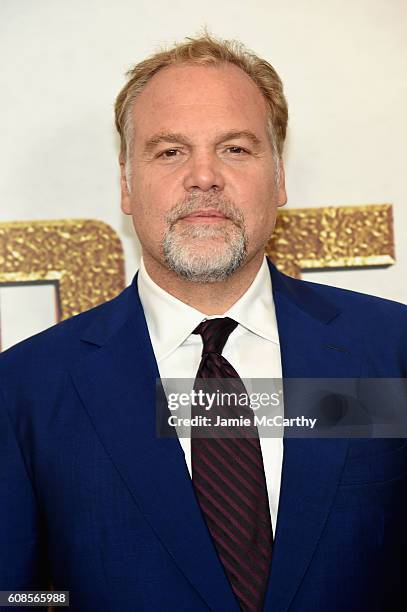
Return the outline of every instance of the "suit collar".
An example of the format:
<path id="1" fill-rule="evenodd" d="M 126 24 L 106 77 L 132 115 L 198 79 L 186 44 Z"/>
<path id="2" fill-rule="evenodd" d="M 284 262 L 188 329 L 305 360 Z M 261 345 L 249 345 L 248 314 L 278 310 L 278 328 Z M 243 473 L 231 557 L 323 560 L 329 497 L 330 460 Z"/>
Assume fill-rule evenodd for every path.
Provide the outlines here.
<path id="1" fill-rule="evenodd" d="M 138 272 L 134 277 L 132 283 L 118 297 L 94 310 L 95 315 L 91 323 L 82 334 L 82 340 L 102 347 L 126 321 L 131 320 L 137 326 L 145 324 L 145 317 L 137 286 Z M 271 282 L 274 300 L 279 309 L 284 309 L 289 306 L 290 311 L 298 309 L 323 323 L 329 323 L 340 314 L 340 310 L 333 304 L 324 298 L 312 288 L 312 284 L 294 279 L 278 271 L 274 264 L 267 257 L 267 262 L 271 277 Z"/>
<path id="2" fill-rule="evenodd" d="M 190 335 L 200 322 L 206 318 L 229 317 L 235 320 L 242 326 L 254 333 L 273 342 L 278 343 L 278 333 L 271 287 L 271 277 L 265 256 L 263 262 L 251 285 L 243 295 L 224 313 L 208 317 L 202 312 L 183 302 L 164 290 L 154 282 L 148 274 L 142 258 L 137 278 L 137 285 L 140 299 L 146 318 L 151 340 L 158 364 L 182 344 Z M 172 325 L 167 325 L 170 320 Z"/>
<path id="3" fill-rule="evenodd" d="M 293 306 L 314 318 L 328 324 L 340 314 L 340 310 L 335 305 L 325 298 L 313 288 L 312 283 L 308 283 L 297 279 L 292 278 L 278 271 L 269 258 L 267 260 L 272 280 L 274 298 L 278 300 L 285 300 Z"/>

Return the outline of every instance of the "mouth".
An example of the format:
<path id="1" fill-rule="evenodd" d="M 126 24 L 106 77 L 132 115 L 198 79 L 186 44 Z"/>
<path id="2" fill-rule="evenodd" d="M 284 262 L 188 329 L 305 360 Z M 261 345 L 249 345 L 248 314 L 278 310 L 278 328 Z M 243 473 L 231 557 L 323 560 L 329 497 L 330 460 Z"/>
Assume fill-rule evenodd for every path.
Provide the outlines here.
<path id="1" fill-rule="evenodd" d="M 205 209 L 201 210 L 198 210 L 191 213 L 180 218 L 181 221 L 192 223 L 215 223 L 223 220 L 227 220 L 229 218 L 223 214 L 215 209 Z"/>

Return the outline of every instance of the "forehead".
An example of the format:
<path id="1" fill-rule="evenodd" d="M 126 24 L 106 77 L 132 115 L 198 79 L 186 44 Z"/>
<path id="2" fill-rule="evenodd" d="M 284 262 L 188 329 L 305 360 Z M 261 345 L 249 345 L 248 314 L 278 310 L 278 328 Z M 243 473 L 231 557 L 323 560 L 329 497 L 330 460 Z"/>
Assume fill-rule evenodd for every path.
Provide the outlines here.
<path id="1" fill-rule="evenodd" d="M 267 104 L 260 90 L 254 82 L 243 70 L 231 64 L 225 64 L 217 66 L 208 66 L 181 64 L 164 68 L 152 77 L 136 100 L 133 108 L 135 135 L 159 129 L 169 129 L 179 130 L 199 125 L 201 131 L 212 128 L 216 130 L 237 129 L 250 129 L 265 133 L 268 114 Z"/>

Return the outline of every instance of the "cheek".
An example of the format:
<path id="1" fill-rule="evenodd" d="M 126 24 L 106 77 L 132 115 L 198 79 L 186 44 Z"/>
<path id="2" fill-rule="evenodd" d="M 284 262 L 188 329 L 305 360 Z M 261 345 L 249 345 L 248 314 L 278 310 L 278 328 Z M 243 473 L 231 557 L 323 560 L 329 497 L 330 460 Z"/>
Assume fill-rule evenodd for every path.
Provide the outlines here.
<path id="1" fill-rule="evenodd" d="M 251 227 L 250 224 L 247 229 L 249 238 L 253 244 L 257 245 L 266 244 L 270 238 L 274 228 L 275 222 L 275 214 L 271 211 L 260 213 L 260 210 L 258 214 L 252 221 Z"/>
<path id="2" fill-rule="evenodd" d="M 164 224 L 163 219 L 176 200 L 174 190 L 170 182 L 165 180 L 161 177 L 153 176 L 149 176 L 149 172 L 142 172 L 139 177 L 135 177 L 135 185 L 134 196 L 137 208 L 141 209 L 142 213 L 150 219 L 154 219 L 155 223 L 161 220 L 161 224 Z"/>
<path id="3" fill-rule="evenodd" d="M 258 189 L 252 196 L 250 200 L 250 205 L 247 211 L 247 218 L 251 225 L 261 233 L 269 231 L 269 228 L 274 225 L 277 210 L 276 197 L 276 192 L 270 185 L 270 189 Z"/>
<path id="4" fill-rule="evenodd" d="M 151 188 L 145 188 L 139 185 L 139 189 L 134 190 L 132 201 L 132 209 L 133 225 L 141 243 L 147 247 L 155 251 L 163 238 L 166 226 L 165 218 L 167 212 L 164 199 L 163 194 Z"/>

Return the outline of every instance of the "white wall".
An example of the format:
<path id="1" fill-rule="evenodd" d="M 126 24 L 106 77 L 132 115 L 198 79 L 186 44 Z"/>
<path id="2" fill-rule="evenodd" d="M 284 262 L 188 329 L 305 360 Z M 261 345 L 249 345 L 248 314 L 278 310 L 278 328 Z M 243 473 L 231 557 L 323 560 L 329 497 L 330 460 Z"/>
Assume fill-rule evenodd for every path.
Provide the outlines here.
<path id="1" fill-rule="evenodd" d="M 387 269 L 306 274 L 306 278 L 407 302 L 407 289 L 404 279 L 407 268 L 407 184 L 405 176 L 405 144 L 407 140 L 407 39 L 405 32 L 407 9 L 406 0 L 303 0 L 277 1 L 209 0 L 205 2 L 146 0 L 0 0 L 1 73 L 0 78 L 0 220 L 94 217 L 110 223 L 118 232 L 124 243 L 128 281 L 137 269 L 139 249 L 129 219 L 120 214 L 117 159 L 118 144 L 113 125 L 113 103 L 124 80 L 124 72 L 164 42 L 171 43 L 195 32 L 205 24 L 217 36 L 239 38 L 275 66 L 283 78 L 290 109 L 290 120 L 286 159 L 288 194 L 290 207 L 358 204 L 390 202 L 394 204 L 397 264 Z"/>

